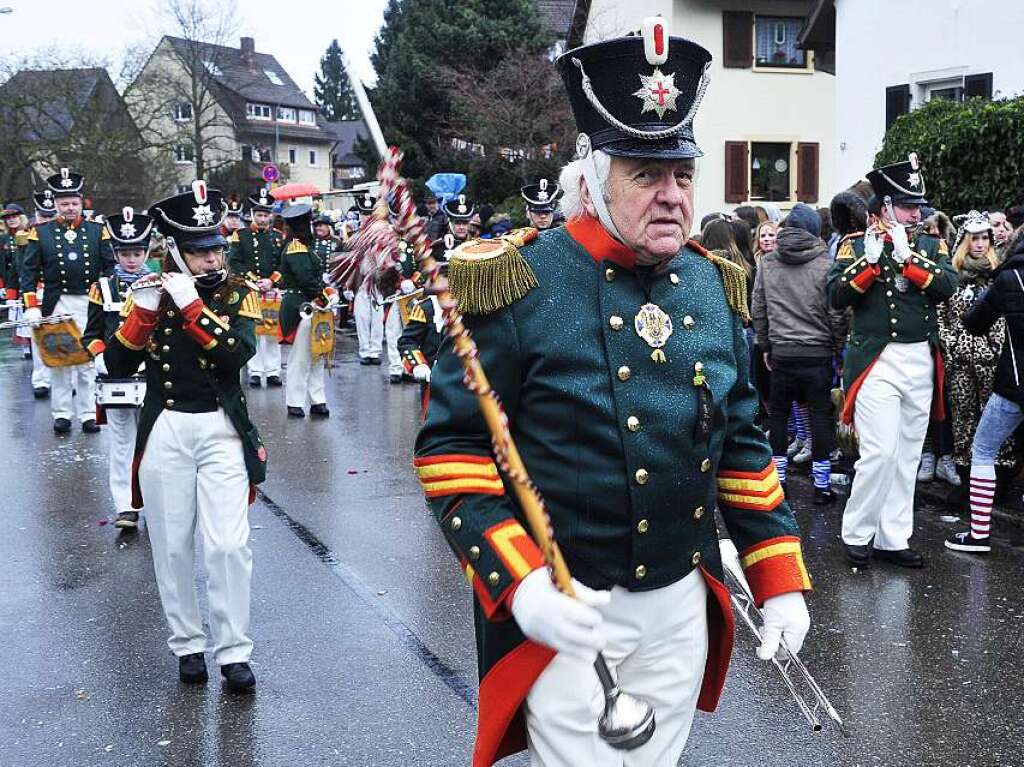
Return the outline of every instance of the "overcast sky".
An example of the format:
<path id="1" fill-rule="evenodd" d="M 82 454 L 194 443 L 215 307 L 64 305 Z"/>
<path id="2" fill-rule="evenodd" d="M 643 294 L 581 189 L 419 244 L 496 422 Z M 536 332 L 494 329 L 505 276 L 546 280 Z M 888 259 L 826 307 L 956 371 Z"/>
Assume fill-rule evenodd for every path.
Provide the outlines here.
<path id="1" fill-rule="evenodd" d="M 335 37 L 353 60 L 353 65 L 367 83 L 374 79 L 369 59 L 374 37 L 382 22 L 386 0 L 237 0 L 240 34 L 254 37 L 257 52 L 273 54 L 311 99 L 314 75 L 319 69 L 319 59 Z M 102 57 L 113 61 L 115 70 L 126 47 L 145 41 L 155 42 L 166 29 L 160 11 L 167 4 L 158 0 L 0 0 L 0 8 L 12 8 L 12 13 L 0 15 L 0 58 L 25 55 L 41 49 L 58 47 L 90 57 Z"/>

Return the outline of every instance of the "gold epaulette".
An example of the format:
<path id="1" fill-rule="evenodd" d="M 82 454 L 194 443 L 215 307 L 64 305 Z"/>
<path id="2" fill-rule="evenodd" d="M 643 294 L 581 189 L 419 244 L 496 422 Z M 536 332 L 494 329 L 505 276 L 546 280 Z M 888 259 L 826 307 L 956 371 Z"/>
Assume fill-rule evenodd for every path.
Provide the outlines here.
<path id="1" fill-rule="evenodd" d="M 33 227 L 27 232 L 26 237 L 26 242 L 33 241 L 38 241 L 38 233 L 35 227 Z"/>
<path id="2" fill-rule="evenodd" d="M 852 260 L 856 258 L 856 254 L 853 245 L 853 240 L 864 235 L 864 231 L 860 231 L 850 233 L 844 236 L 840 242 L 836 255 L 836 260 Z"/>
<path id="3" fill-rule="evenodd" d="M 106 226 L 101 226 L 101 241 L 107 241 L 111 239 L 111 236 Z"/>
<path id="4" fill-rule="evenodd" d="M 14 233 L 14 242 L 17 247 L 24 247 L 27 242 L 28 242 L 30 233 L 34 233 L 35 232 L 34 228 L 29 230 L 20 230 Z"/>
<path id="5" fill-rule="evenodd" d="M 687 244 L 698 253 L 708 259 L 716 266 L 722 280 L 726 298 L 730 307 L 740 318 L 744 322 L 751 322 L 747 299 L 747 275 L 743 268 L 729 260 L 708 251 L 698 243 L 692 240 Z"/>
<path id="6" fill-rule="evenodd" d="M 425 312 L 421 305 L 415 305 L 410 309 L 407 320 L 410 322 L 427 323 L 427 318 Z"/>
<path id="7" fill-rule="evenodd" d="M 95 304 L 102 306 L 104 303 L 101 290 L 98 282 L 94 282 L 90 287 L 88 297 L 89 302 Z"/>
<path id="8" fill-rule="evenodd" d="M 296 239 L 294 239 L 290 242 L 285 254 L 307 253 L 309 252 L 307 247 L 300 241 Z"/>
<path id="9" fill-rule="evenodd" d="M 537 237 L 538 231 L 533 228 L 524 228 L 511 231 L 501 237 L 487 240 L 478 239 L 465 242 L 452 252 L 449 257 L 448 278 L 451 294 L 458 302 L 459 309 L 466 314 L 487 314 L 508 306 L 524 297 L 529 291 L 538 285 L 536 276 L 519 249 Z"/>
<path id="10" fill-rule="evenodd" d="M 949 252 L 949 248 L 947 243 L 944 238 L 939 238 L 937 250 L 937 254 L 940 256 L 948 256 Z"/>
<path id="11" fill-rule="evenodd" d="M 230 243 L 238 243 L 240 240 L 239 235 L 237 230 L 234 230 L 230 236 L 227 240 Z"/>
<path id="12" fill-rule="evenodd" d="M 261 321 L 263 317 L 260 296 L 254 291 L 251 290 L 246 293 L 238 312 L 238 316 L 245 317 Z"/>
<path id="13" fill-rule="evenodd" d="M 130 291 L 124 298 L 120 312 L 120 317 L 127 317 L 134 305 L 133 297 Z"/>

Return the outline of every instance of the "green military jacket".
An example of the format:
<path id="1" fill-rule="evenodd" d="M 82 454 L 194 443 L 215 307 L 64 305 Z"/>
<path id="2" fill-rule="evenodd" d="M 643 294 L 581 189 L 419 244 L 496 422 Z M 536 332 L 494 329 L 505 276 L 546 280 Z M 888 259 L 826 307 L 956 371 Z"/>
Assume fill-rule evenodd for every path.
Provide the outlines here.
<path id="1" fill-rule="evenodd" d="M 341 249 L 342 244 L 340 239 L 334 236 L 325 239 L 315 238 L 311 250 L 317 260 L 321 273 L 328 273 L 330 262 Z"/>
<path id="2" fill-rule="evenodd" d="M 22 268 L 20 286 L 27 307 L 36 305 L 37 283 L 42 280 L 44 288 L 42 310 L 43 316 L 51 314 L 61 295 L 87 295 L 90 287 L 99 277 L 112 274 L 114 266 L 114 256 L 105 227 L 93 221 L 81 220 L 76 224 L 68 224 L 59 218 L 30 229 L 22 255 Z"/>
<path id="3" fill-rule="evenodd" d="M 27 242 L 29 231 L 7 232 L 0 235 L 0 298 L 17 299 L 20 290 L 19 279 L 23 247 Z"/>
<path id="4" fill-rule="evenodd" d="M 742 300 L 744 276 L 694 246 L 687 247 L 661 269 L 637 268 L 634 253 L 612 239 L 594 218 L 576 219 L 494 259 L 469 257 L 479 243 L 469 243 L 453 253 L 448 274 L 453 294 L 464 308 L 479 307 L 502 295 L 498 308 L 465 318 L 487 377 L 501 399 L 520 454 L 546 504 L 554 534 L 574 577 L 592 588 L 618 586 L 637 592 L 667 586 L 700 567 L 716 600 L 709 606 L 712 638 L 699 706 L 708 711 L 717 705 L 731 646 L 732 617 L 722 576 L 714 509 L 720 509 L 757 599 L 810 588 L 797 527 L 784 497 L 763 432 L 753 422 L 758 400 L 748 380 L 749 356 L 740 316 L 730 307 L 723 275 L 740 285 L 727 293 Z M 417 439 L 414 465 L 431 506 L 475 593 L 480 682 L 478 763 L 489 764 L 524 744 L 520 720 L 501 716 L 517 710 L 533 680 L 551 658 L 550 651 L 525 641 L 509 611 L 516 584 L 542 561 L 501 467 L 491 450 L 491 438 L 474 396 L 464 388 L 462 362 L 446 339 L 433 370 L 428 417 Z M 657 349 L 642 336 L 660 328 L 655 307 L 671 320 L 672 331 Z M 495 245 L 527 241 L 521 230 Z M 492 291 L 496 277 L 508 283 Z M 474 279 L 486 270 L 491 279 Z"/>
<path id="5" fill-rule="evenodd" d="M 272 228 L 262 231 L 250 225 L 233 233 L 229 239 L 228 261 L 232 272 L 254 281 L 265 278 L 270 279 L 276 283 L 280 278 L 279 268 L 285 237 L 281 232 Z"/>
<path id="6" fill-rule="evenodd" d="M 317 255 L 299 240 L 293 239 L 288 242 L 281 260 L 279 288 L 282 292 L 282 300 L 280 312 L 280 329 L 281 339 L 287 342 L 292 342 L 301 319 L 299 311 L 302 304 L 323 296 L 323 275 Z"/>
<path id="7" fill-rule="evenodd" d="M 828 290 L 832 305 L 839 310 L 851 306 L 853 316 L 843 369 L 844 388 L 847 394 L 843 417 L 845 422 L 852 423 L 856 395 L 871 366 L 889 343 L 911 343 L 927 341 L 941 361 L 938 321 L 938 306 L 954 293 L 957 285 L 957 276 L 949 262 L 947 244 L 934 236 L 921 235 L 911 243 L 912 257 L 902 266 L 892 258 L 893 243 L 887 239 L 878 264 L 870 265 L 864 256 L 864 237 L 862 233 L 848 236 L 840 245 L 828 279 Z M 933 411 L 936 417 L 942 417 L 942 367 L 936 366 L 936 387 Z"/>
<path id="8" fill-rule="evenodd" d="M 419 365 L 433 366 L 445 336 L 443 323 L 439 328 L 436 320 L 439 315 L 439 309 L 435 309 L 436 298 L 430 297 L 419 302 L 411 308 L 401 336 L 396 344 L 402 359 L 403 367 L 408 374 L 412 375 L 414 368 Z"/>
<path id="9" fill-rule="evenodd" d="M 231 279 L 214 290 L 199 289 L 200 299 L 182 311 L 165 294 L 157 311 L 151 312 L 136 306 L 129 296 L 121 310 L 123 322 L 107 341 L 104 356 L 110 376 L 117 378 L 132 376 L 145 362 L 146 394 L 140 416 L 136 441 L 132 483 L 134 508 L 142 508 L 143 501 L 138 482 L 137 469 L 153 427 L 164 409 L 192 413 L 214 412 L 222 408 L 240 436 L 250 481 L 254 486 L 265 480 L 266 452 L 256 428 L 249 419 L 245 398 L 240 385 L 240 370 L 255 353 L 256 343 L 254 323 L 262 318 L 259 296 L 239 279 Z"/>

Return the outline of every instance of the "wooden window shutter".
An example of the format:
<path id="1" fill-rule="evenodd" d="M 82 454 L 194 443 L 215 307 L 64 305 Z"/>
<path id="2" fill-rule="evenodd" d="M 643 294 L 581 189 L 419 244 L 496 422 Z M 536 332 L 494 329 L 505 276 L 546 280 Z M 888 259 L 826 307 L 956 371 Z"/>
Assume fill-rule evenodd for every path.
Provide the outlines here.
<path id="1" fill-rule="evenodd" d="M 748 195 L 748 180 L 749 150 L 747 142 L 726 141 L 725 146 L 725 201 L 729 203 L 742 203 L 747 201 Z"/>
<path id="2" fill-rule="evenodd" d="M 819 195 L 819 142 L 800 142 L 797 146 L 797 198 L 800 202 L 809 203 L 817 203 Z"/>
<path id="3" fill-rule="evenodd" d="M 982 73 L 984 74 L 967 75 L 964 80 L 964 101 L 968 100 L 972 98 L 980 97 L 991 100 L 993 89 L 993 73 Z"/>
<path id="4" fill-rule="evenodd" d="M 887 87 L 885 92 L 886 104 L 886 119 L 885 126 L 887 130 L 899 116 L 910 112 L 910 88 L 908 84 Z"/>
<path id="5" fill-rule="evenodd" d="M 738 12 L 724 11 L 723 16 L 723 66 L 727 68 L 751 68 L 753 63 L 753 14 L 749 12 Z"/>

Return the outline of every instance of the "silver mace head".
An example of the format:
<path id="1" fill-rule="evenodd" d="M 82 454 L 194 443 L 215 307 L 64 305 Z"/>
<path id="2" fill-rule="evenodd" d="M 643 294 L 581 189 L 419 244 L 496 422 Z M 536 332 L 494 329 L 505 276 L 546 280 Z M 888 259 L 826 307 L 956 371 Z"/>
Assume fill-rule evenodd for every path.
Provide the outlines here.
<path id="1" fill-rule="evenodd" d="M 640 747 L 650 740 L 655 730 L 656 725 L 654 708 L 643 700 L 620 690 L 613 680 L 602 655 L 599 654 L 595 664 L 605 695 L 605 709 L 598 722 L 598 729 L 600 737 L 613 748 L 620 750 L 632 750 Z"/>

